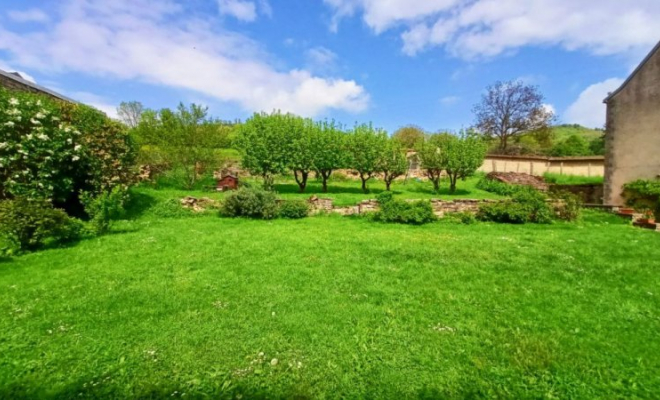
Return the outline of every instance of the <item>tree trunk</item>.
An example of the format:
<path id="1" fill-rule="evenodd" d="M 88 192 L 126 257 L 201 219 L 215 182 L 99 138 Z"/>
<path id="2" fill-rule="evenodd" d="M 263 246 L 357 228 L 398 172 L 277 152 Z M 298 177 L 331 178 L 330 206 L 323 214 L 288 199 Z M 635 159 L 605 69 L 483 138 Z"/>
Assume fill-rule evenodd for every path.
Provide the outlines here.
<path id="1" fill-rule="evenodd" d="M 366 178 L 366 180 L 364 176 L 361 172 L 360 175 L 360 176 L 362 183 L 362 189 L 364 193 L 368 193 L 368 189 L 366 183 L 369 178 Z"/>
<path id="2" fill-rule="evenodd" d="M 268 191 L 272 190 L 273 186 L 273 177 L 269 174 L 263 174 L 262 176 L 264 180 L 264 189 Z"/>
<path id="3" fill-rule="evenodd" d="M 327 193 L 328 191 L 327 182 L 329 178 L 331 175 L 332 171 L 331 170 L 329 171 L 320 171 L 320 173 L 322 180 L 322 191 L 323 193 Z"/>
<path id="4" fill-rule="evenodd" d="M 300 189 L 300 193 L 304 193 L 305 191 L 308 179 L 309 173 L 308 171 L 302 171 L 294 170 L 294 177 Z M 299 172 L 301 176 L 299 179 Z"/>
<path id="5" fill-rule="evenodd" d="M 391 189 L 391 180 L 385 180 L 386 187 L 386 191 L 390 191 Z"/>
<path id="6" fill-rule="evenodd" d="M 505 135 L 500 137 L 500 153 L 502 154 L 506 154 L 506 152 L 508 145 L 508 136 Z"/>
<path id="7" fill-rule="evenodd" d="M 439 178 L 440 177 L 436 178 L 435 177 L 431 179 L 433 183 L 435 192 L 439 192 Z"/>

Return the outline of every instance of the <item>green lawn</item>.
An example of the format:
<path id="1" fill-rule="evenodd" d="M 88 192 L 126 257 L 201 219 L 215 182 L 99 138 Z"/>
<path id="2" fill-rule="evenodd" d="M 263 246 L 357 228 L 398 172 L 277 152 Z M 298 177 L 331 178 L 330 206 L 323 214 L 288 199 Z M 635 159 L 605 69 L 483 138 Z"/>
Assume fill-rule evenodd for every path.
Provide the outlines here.
<path id="1" fill-rule="evenodd" d="M 346 179 L 334 179 L 329 182 L 328 193 L 323 193 L 320 181 L 310 178 L 305 193 L 300 193 L 299 188 L 294 179 L 290 177 L 276 177 L 274 190 L 284 199 L 307 199 L 314 195 L 323 198 L 333 198 L 335 206 L 347 206 L 354 205 L 363 200 L 372 199 L 385 190 L 385 185 L 383 181 L 374 179 L 368 182 L 369 193 L 365 194 L 360 187 L 360 180 Z M 475 176 L 459 182 L 456 193 L 450 194 L 448 181 L 442 181 L 440 191 L 434 192 L 432 182 L 413 179 L 396 181 L 392 186 L 392 192 L 400 199 L 426 199 L 439 198 L 447 200 L 454 199 L 497 199 L 502 197 L 496 194 L 475 188 L 481 176 Z M 206 179 L 198 183 L 196 190 L 190 191 L 178 189 L 172 189 L 173 185 L 168 182 L 161 186 L 162 190 L 155 191 L 151 190 L 145 190 L 150 195 L 162 198 L 167 197 L 183 197 L 189 195 L 222 199 L 226 194 L 209 190 L 203 191 L 201 187 L 213 188 L 215 181 L 211 179 Z M 253 186 L 261 186 L 263 182 L 255 177 L 241 180 Z"/>
<path id="2" fill-rule="evenodd" d="M 272 222 L 223 219 L 213 216 L 159 220 L 147 215 L 118 223 L 111 234 L 66 248 L 47 250 L 0 262 L 0 398 L 216 398 L 220 396 L 249 399 L 259 394 L 271 398 L 655 398 L 660 390 L 660 234 L 633 228 L 611 215 L 589 213 L 582 223 L 543 226 L 461 225 L 445 221 L 421 227 L 377 224 L 366 219 L 328 216 L 296 221 L 277 220 Z"/>

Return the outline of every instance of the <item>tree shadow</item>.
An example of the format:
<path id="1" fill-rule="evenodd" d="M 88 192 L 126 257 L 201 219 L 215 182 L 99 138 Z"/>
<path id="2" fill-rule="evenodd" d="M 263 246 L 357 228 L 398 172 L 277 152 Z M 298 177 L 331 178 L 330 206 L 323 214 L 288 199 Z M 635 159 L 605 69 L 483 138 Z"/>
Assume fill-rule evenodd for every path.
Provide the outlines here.
<path id="1" fill-rule="evenodd" d="M 149 194 L 138 192 L 133 191 L 130 196 L 125 208 L 126 211 L 123 219 L 132 220 L 138 219 L 140 217 L 148 210 L 152 207 L 157 203 L 157 199 Z"/>
<path id="2" fill-rule="evenodd" d="M 315 195 L 338 194 L 378 194 L 385 191 L 384 189 L 369 189 L 368 193 L 366 193 L 359 187 L 350 187 L 336 186 L 329 184 L 327 193 L 322 192 L 321 186 L 313 185 L 307 186 L 306 191 L 301 193 L 298 184 L 275 184 L 273 189 L 277 192 L 283 194 L 302 194 Z"/>

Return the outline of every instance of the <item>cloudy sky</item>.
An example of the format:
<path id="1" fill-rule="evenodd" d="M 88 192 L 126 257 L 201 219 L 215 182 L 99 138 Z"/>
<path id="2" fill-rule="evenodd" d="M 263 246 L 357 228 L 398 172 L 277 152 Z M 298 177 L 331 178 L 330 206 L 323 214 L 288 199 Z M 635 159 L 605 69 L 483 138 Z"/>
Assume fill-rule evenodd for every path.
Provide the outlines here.
<path id="1" fill-rule="evenodd" d="M 343 122 L 370 121 L 391 131 L 404 124 L 416 124 L 428 130 L 457 129 L 473 124 L 471 110 L 486 86 L 498 80 L 520 79 L 539 86 L 561 122 L 599 127 L 604 124 L 603 98 L 620 84 L 660 39 L 660 0 L 198 0 L 4 0 L 0 15 L 0 69 L 21 71 L 40 84 L 113 114 L 117 103 L 136 99 L 150 108 L 174 107 L 180 101 L 207 104 L 213 115 L 225 119 L 245 118 L 255 111 L 281 110 L 318 118 L 335 118 Z"/>

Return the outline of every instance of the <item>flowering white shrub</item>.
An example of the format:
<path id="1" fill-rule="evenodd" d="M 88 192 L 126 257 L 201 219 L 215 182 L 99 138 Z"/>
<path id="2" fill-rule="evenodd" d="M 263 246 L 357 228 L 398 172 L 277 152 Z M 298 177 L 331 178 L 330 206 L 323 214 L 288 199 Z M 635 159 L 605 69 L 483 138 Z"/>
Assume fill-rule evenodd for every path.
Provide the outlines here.
<path id="1" fill-rule="evenodd" d="M 123 126 L 109 118 L 99 111 L 85 105 L 65 103 L 31 93 L 10 92 L 0 89 L 0 199 L 18 197 L 47 200 L 65 207 L 72 201 L 76 201 L 81 191 L 96 193 L 109 191 L 118 186 L 126 187 L 134 180 L 133 166 L 135 152 Z"/>

